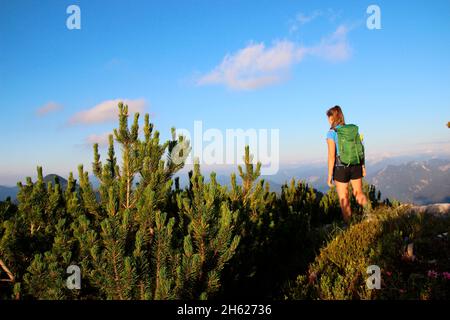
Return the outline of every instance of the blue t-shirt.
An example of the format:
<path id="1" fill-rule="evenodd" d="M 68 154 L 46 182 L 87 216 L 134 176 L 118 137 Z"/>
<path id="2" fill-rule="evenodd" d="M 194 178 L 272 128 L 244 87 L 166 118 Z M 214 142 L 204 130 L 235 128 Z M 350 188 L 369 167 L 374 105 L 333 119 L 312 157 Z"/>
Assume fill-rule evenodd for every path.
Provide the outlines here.
<path id="1" fill-rule="evenodd" d="M 330 139 L 334 141 L 336 146 L 336 152 L 339 157 L 339 154 L 338 139 L 337 132 L 333 130 L 329 130 L 327 134 L 327 139 Z M 335 127 L 337 128 L 341 127 L 341 125 L 339 125 Z"/>

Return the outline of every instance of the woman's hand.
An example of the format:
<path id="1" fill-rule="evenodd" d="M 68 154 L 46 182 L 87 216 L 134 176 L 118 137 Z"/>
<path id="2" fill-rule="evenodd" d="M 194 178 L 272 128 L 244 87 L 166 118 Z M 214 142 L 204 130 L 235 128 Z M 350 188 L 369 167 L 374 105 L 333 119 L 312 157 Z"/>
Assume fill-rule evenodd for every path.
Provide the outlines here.
<path id="1" fill-rule="evenodd" d="M 327 182 L 329 187 L 332 188 L 334 187 L 333 182 L 333 177 L 331 176 L 329 176 Z"/>
<path id="2" fill-rule="evenodd" d="M 336 146 L 334 140 L 330 139 L 327 139 L 328 149 L 328 176 L 327 183 L 330 188 L 334 187 L 333 186 L 333 175 L 336 158 L 335 159 Z"/>
<path id="3" fill-rule="evenodd" d="M 365 177 L 366 175 L 366 169 L 364 164 L 362 167 L 362 176 Z"/>

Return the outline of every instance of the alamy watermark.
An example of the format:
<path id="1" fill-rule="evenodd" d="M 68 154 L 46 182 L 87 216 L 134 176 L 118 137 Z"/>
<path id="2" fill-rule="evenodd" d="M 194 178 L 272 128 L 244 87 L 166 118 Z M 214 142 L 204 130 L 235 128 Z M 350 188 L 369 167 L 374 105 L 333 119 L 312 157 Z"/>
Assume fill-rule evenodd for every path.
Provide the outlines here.
<path id="1" fill-rule="evenodd" d="M 368 289 L 373 290 L 373 289 L 380 290 L 381 288 L 381 270 L 379 266 L 375 265 L 372 265 L 367 268 L 366 273 L 371 275 L 367 278 L 366 283 Z"/>
<path id="2" fill-rule="evenodd" d="M 366 13 L 370 15 L 367 19 L 366 21 L 366 25 L 369 30 L 380 30 L 381 28 L 381 10 L 379 6 L 377 5 L 371 5 L 367 7 Z"/>
<path id="3" fill-rule="evenodd" d="M 67 288 L 70 290 L 80 290 L 81 288 L 81 271 L 79 266 L 75 265 L 71 265 L 66 269 L 66 273 L 71 275 L 67 278 L 66 282 Z"/>
<path id="4" fill-rule="evenodd" d="M 280 149 L 279 142 L 280 138 L 279 129 L 253 128 L 243 129 L 239 128 L 222 130 L 215 128 L 204 129 L 202 121 L 195 121 L 193 133 L 186 129 L 177 129 L 175 134 L 184 136 L 186 140 L 190 142 L 190 151 L 187 157 L 173 158 L 176 162 L 185 161 L 186 164 L 192 164 L 197 160 L 199 164 L 212 165 L 237 165 L 244 164 L 245 147 L 248 145 L 252 156 L 252 163 L 261 162 L 261 175 L 273 175 L 277 173 L 279 169 Z M 175 155 L 183 148 L 187 149 L 188 144 L 186 143 L 171 153 Z"/>
<path id="5" fill-rule="evenodd" d="M 66 27 L 70 30 L 72 30 L 77 29 L 77 30 L 81 29 L 81 10 L 79 6 L 77 5 L 71 5 L 67 7 L 66 12 L 69 15 L 66 20 Z"/>

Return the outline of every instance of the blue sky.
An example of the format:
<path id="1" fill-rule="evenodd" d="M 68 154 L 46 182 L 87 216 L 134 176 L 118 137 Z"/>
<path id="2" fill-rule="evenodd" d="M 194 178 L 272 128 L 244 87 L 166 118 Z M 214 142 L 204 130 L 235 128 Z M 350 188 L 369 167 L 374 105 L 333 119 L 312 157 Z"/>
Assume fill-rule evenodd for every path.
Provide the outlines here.
<path id="1" fill-rule="evenodd" d="M 43 165 L 45 171 L 66 175 L 81 163 L 90 168 L 93 141 L 99 140 L 116 125 L 110 114 L 103 113 L 117 99 L 127 99 L 135 110 L 149 112 L 163 138 L 168 138 L 171 126 L 192 130 L 195 120 L 202 120 L 204 128 L 230 129 L 237 128 L 280 129 L 280 160 L 282 164 L 299 164 L 326 160 L 325 136 L 328 126 L 324 111 L 337 103 L 342 106 L 348 122 L 357 123 L 363 132 L 370 157 L 425 153 L 450 154 L 449 130 L 445 125 L 450 118 L 450 0 L 424 1 L 252 1 L 248 0 L 206 1 L 102 1 L 98 0 L 74 1 L 57 0 L 47 1 L 0 0 L 0 81 L 1 113 L 0 184 L 13 184 L 27 175 L 34 175 L 36 165 Z M 367 6 L 377 4 L 381 10 L 381 31 L 366 28 Z M 73 3 L 81 8 L 81 30 L 68 30 L 66 8 Z"/>

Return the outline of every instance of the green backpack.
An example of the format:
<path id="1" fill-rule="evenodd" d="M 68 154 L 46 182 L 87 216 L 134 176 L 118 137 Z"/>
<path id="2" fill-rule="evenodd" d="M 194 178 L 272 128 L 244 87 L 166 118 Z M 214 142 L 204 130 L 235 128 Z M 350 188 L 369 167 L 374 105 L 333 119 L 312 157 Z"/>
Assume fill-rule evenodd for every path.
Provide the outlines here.
<path id="1" fill-rule="evenodd" d="M 342 164 L 347 165 L 358 165 L 363 163 L 365 155 L 364 152 L 364 147 L 362 143 L 361 138 L 359 134 L 359 130 L 358 126 L 352 124 L 348 124 L 335 129 L 337 133 L 338 138 L 339 152 L 339 157 Z"/>

